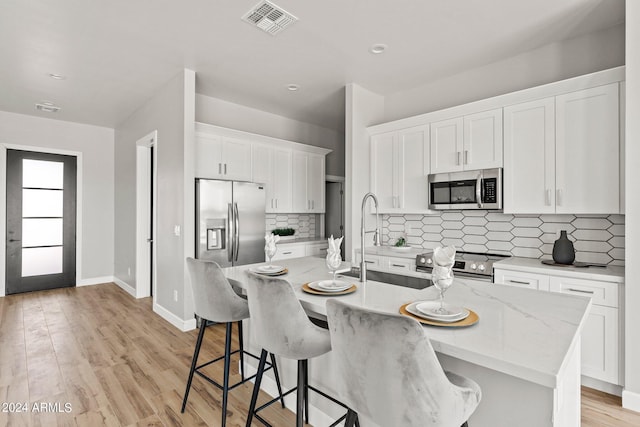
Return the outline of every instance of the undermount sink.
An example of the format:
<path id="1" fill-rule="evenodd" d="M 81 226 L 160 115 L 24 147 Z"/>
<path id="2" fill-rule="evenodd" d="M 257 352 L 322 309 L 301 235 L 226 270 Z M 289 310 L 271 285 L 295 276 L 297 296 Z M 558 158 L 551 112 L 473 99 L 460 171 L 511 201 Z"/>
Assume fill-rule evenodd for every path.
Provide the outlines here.
<path id="1" fill-rule="evenodd" d="M 377 271 L 371 270 L 367 270 L 367 280 L 371 280 L 415 289 L 423 289 L 433 285 L 432 281 L 429 279 L 422 278 Z M 351 270 L 341 273 L 339 275 L 357 278 L 361 276 L 358 268 L 352 268 Z"/>

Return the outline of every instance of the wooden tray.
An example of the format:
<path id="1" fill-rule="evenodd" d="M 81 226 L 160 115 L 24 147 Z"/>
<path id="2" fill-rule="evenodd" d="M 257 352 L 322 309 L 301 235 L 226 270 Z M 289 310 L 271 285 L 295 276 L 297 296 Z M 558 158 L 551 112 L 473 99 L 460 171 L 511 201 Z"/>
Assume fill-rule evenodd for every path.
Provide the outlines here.
<path id="1" fill-rule="evenodd" d="M 434 326 L 447 327 L 463 327 L 470 326 L 478 322 L 479 320 L 477 313 L 467 308 L 470 314 L 465 319 L 455 322 L 440 322 L 433 320 L 426 319 L 415 315 L 407 311 L 406 307 L 412 303 L 408 303 L 400 306 L 399 312 L 404 315 L 412 318 L 418 321 L 423 324 Z"/>
<path id="2" fill-rule="evenodd" d="M 354 284 L 349 288 L 342 291 L 336 292 L 325 292 L 319 291 L 309 287 L 309 283 L 302 284 L 302 291 L 312 294 L 326 296 L 335 296 L 349 294 L 355 292 L 358 287 Z"/>

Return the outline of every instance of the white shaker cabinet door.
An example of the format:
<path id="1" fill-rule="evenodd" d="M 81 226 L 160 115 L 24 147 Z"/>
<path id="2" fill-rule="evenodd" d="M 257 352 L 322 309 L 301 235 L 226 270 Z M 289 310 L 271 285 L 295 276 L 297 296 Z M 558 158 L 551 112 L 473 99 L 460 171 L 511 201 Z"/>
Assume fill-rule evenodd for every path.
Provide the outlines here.
<path id="1" fill-rule="evenodd" d="M 618 320 L 619 312 L 618 308 L 607 307 L 593 304 L 592 306 L 582 332 L 582 343 L 581 356 L 582 374 L 587 376 L 605 381 L 614 384 L 620 384 L 619 365 L 619 324 Z"/>
<path id="2" fill-rule="evenodd" d="M 503 167 L 503 141 L 502 108 L 469 115 L 464 117 L 464 138 L 462 159 L 464 170 L 484 169 Z"/>
<path id="3" fill-rule="evenodd" d="M 515 105 L 504 108 L 504 197 L 504 213 L 555 213 L 555 99 L 551 97 Z"/>
<path id="4" fill-rule="evenodd" d="M 250 181 L 252 172 L 251 167 L 251 143 L 239 139 L 223 137 L 222 144 L 223 169 L 224 179 L 233 180 Z"/>
<path id="5" fill-rule="evenodd" d="M 431 123 L 430 128 L 430 157 L 431 173 L 445 173 L 463 170 L 463 117 L 457 118 Z"/>
<path id="6" fill-rule="evenodd" d="M 618 172 L 620 167 L 619 134 L 619 104 L 618 83 L 611 84 L 556 96 L 556 213 L 580 213 L 603 214 L 620 212 L 620 185 Z"/>
<path id="7" fill-rule="evenodd" d="M 398 160 L 396 177 L 398 177 L 398 193 L 397 198 L 398 206 L 404 212 L 411 213 L 428 211 L 428 193 L 429 155 L 429 126 L 419 126 L 421 127 L 407 129 L 399 132 L 398 137 Z"/>
<path id="8" fill-rule="evenodd" d="M 272 168 L 273 206 L 272 212 L 282 212 L 287 213 L 292 212 L 292 152 L 288 150 L 273 149 L 272 155 L 271 168 Z"/>
<path id="9" fill-rule="evenodd" d="M 313 213 L 325 213 L 325 157 L 322 155 L 317 155 L 309 154 L 307 157 L 307 197 L 309 200 L 310 209 L 308 210 Z"/>
<path id="10" fill-rule="evenodd" d="M 215 179 L 224 177 L 223 169 L 222 148 L 222 137 L 215 135 L 209 135 L 199 134 L 196 136 L 195 159 L 195 176 L 199 178 L 206 178 Z"/>
<path id="11" fill-rule="evenodd" d="M 396 174 L 397 170 L 397 152 L 396 148 L 397 142 L 397 132 L 391 132 L 371 136 L 371 185 L 370 189 L 376 196 L 378 200 L 378 211 L 387 213 L 396 212 L 399 210 L 397 182 L 398 178 Z M 374 213 L 373 203 L 370 204 Z"/>

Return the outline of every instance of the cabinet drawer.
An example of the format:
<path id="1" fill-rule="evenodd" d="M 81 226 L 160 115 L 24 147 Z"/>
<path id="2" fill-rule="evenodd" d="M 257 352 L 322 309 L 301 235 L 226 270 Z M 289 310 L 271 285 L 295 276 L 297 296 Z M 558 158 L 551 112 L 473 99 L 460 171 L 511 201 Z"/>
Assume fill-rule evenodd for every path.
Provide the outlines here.
<path id="1" fill-rule="evenodd" d="M 387 258 L 384 263 L 384 268 L 385 266 L 388 270 L 395 271 L 410 271 L 414 270 L 415 261 L 406 259 L 401 259 Z"/>
<path id="2" fill-rule="evenodd" d="M 365 261 L 367 265 L 367 267 L 382 267 L 382 265 L 380 257 L 373 255 L 366 254 Z M 361 261 L 361 255 L 358 253 L 356 253 L 355 258 L 358 265 L 358 267 Z"/>
<path id="3" fill-rule="evenodd" d="M 549 290 L 550 282 L 549 276 L 544 275 L 520 272 L 511 272 L 513 271 L 494 269 L 494 283 L 531 289 L 547 291 Z"/>
<path id="4" fill-rule="evenodd" d="M 326 256 L 328 248 L 328 244 L 315 244 L 311 245 L 307 245 L 306 247 L 305 254 L 307 256 L 315 256 L 322 257 Z"/>
<path id="5" fill-rule="evenodd" d="M 297 245 L 285 244 L 278 246 L 278 250 L 276 254 L 273 258 L 273 260 L 279 260 L 293 258 L 301 257 L 305 256 L 305 245 Z"/>
<path id="6" fill-rule="evenodd" d="M 591 280 L 572 278 L 559 277 L 551 276 L 550 291 L 591 297 L 594 305 L 606 306 L 616 308 L 619 306 L 618 290 L 619 285 L 615 283 L 595 281 Z"/>

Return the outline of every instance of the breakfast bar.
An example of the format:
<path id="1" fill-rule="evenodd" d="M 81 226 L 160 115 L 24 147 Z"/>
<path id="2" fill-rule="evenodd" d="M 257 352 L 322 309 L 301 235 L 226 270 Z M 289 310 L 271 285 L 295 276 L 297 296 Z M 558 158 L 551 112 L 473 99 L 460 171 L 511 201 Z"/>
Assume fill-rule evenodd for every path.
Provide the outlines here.
<path id="1" fill-rule="evenodd" d="M 445 301 L 462 306 L 476 313 L 479 319 L 477 323 L 466 327 L 423 326 L 444 369 L 469 377 L 480 385 L 483 395 L 481 403 L 469 421 L 472 426 L 578 426 L 580 422 L 580 334 L 591 305 L 590 298 L 556 293 L 547 293 L 457 278 L 445 295 Z M 281 277 L 292 284 L 303 306 L 311 317 L 323 318 L 326 313 L 325 305 L 328 298 L 338 298 L 347 303 L 389 313 L 398 313 L 401 306 L 410 302 L 436 300 L 439 294 L 435 288 L 413 289 L 369 280 L 365 284 L 346 276 L 358 288 L 355 292 L 345 295 L 328 296 L 311 294 L 303 290 L 303 285 L 312 281 L 331 278 L 323 258 L 306 257 L 280 261 L 289 271 Z M 310 377 L 325 390 L 332 391 L 335 378 L 331 371 L 331 352 L 319 359 L 311 369 Z M 245 288 L 246 271 L 261 264 L 254 264 L 224 268 L 225 274 L 234 285 Z M 290 366 L 282 360 L 284 382 L 291 384 Z M 319 402 L 315 410 L 333 416 L 337 414 Z M 245 345 L 254 350 L 250 334 L 245 334 Z M 370 422 L 360 419 L 363 426 L 375 426 Z M 342 268 L 348 269 L 351 265 L 345 261 Z"/>

